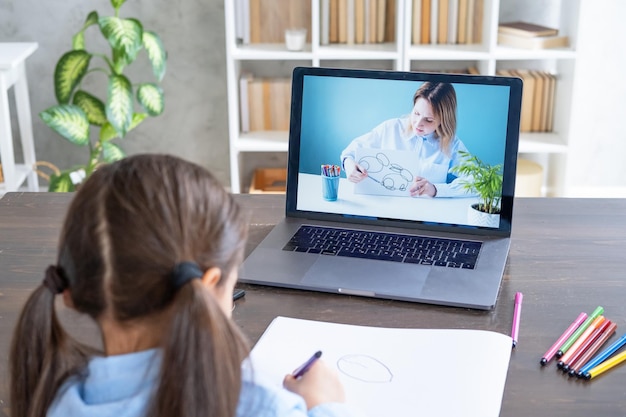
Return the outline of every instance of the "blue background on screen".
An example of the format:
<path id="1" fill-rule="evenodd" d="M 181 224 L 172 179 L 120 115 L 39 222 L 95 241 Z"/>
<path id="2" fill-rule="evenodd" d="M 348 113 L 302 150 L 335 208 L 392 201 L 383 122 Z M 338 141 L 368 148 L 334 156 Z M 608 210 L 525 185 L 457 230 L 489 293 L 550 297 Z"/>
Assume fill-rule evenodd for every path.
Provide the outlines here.
<path id="1" fill-rule="evenodd" d="M 413 107 L 412 96 L 423 82 L 417 81 L 365 79 L 321 76 L 305 76 L 303 83 L 303 95 L 300 152 L 300 173 L 320 174 L 320 164 L 340 164 L 340 153 L 355 138 L 366 133 L 385 120 L 404 116 L 410 113 Z M 454 83 L 457 99 L 457 135 L 472 154 L 476 155 L 485 162 L 493 165 L 503 163 L 504 158 L 509 100 L 509 87 L 487 85 Z"/>

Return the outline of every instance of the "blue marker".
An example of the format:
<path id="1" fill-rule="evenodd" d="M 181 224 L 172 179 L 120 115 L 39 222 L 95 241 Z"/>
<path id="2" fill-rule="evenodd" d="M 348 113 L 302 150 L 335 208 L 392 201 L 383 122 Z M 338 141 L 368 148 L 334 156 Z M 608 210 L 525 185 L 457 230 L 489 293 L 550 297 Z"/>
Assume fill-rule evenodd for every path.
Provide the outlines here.
<path id="1" fill-rule="evenodd" d="M 588 371 L 601 363 L 623 346 L 626 344 L 626 334 L 625 334 L 606 349 L 602 352 L 597 355 L 586 364 L 579 370 L 578 375 L 586 379 L 590 378 Z"/>

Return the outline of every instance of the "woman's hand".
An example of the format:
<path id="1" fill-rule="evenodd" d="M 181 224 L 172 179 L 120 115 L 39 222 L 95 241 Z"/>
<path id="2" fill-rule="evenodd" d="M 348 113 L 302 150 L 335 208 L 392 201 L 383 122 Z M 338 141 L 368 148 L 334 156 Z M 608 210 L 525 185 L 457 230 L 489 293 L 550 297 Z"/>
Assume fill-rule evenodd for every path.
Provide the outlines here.
<path id="1" fill-rule="evenodd" d="M 290 374 L 286 375 L 283 382 L 285 388 L 303 397 L 309 409 L 323 403 L 334 402 L 345 402 L 345 395 L 343 386 L 339 380 L 337 373 L 331 369 L 321 360 L 317 360 L 303 376 L 297 379 Z"/>
<path id="2" fill-rule="evenodd" d="M 421 177 L 415 177 L 413 184 L 409 189 L 411 197 L 420 196 L 424 196 L 435 197 L 437 192 L 436 187 L 425 178 Z"/>
<path id="3" fill-rule="evenodd" d="M 357 183 L 368 177 L 366 169 L 357 164 L 352 158 L 349 157 L 344 160 L 344 167 L 346 170 L 348 180 L 354 183 Z"/>

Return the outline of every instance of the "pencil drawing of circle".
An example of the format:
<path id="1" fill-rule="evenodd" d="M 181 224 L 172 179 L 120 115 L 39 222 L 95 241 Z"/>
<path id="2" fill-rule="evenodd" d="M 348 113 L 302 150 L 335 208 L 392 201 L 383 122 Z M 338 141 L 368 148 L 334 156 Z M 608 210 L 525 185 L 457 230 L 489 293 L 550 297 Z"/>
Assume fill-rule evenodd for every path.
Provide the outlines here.
<path id="1" fill-rule="evenodd" d="M 384 166 L 388 166 L 390 163 L 389 158 L 383 153 L 379 153 L 376 155 L 376 159 Z"/>
<path id="2" fill-rule="evenodd" d="M 363 167 L 369 173 L 377 173 L 382 171 L 384 166 L 380 162 L 378 159 L 372 156 L 365 156 L 358 160 L 359 165 Z"/>
<path id="3" fill-rule="evenodd" d="M 371 356 L 359 354 L 343 355 L 337 362 L 337 366 L 340 372 L 351 378 L 364 382 L 373 383 L 387 383 L 392 381 L 393 375 L 390 369 L 384 364 Z"/>

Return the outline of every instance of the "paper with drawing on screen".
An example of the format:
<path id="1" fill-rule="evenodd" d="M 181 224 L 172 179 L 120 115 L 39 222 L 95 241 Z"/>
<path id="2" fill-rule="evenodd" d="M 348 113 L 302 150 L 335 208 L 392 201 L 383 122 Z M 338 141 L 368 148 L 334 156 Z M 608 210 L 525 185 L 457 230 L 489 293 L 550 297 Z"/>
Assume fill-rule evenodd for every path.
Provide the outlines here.
<path id="1" fill-rule="evenodd" d="M 422 415 L 432 417 L 495 417 L 499 415 L 510 357 L 512 342 L 511 337 L 495 332 L 476 330 L 402 329 L 368 327 L 277 317 L 272 322 L 254 348 L 251 355 L 255 372 L 263 372 L 280 386 L 285 375 L 291 372 L 318 350 L 323 352 L 321 359 L 336 369 L 345 388 L 347 400 L 351 407 L 368 417 L 407 416 Z"/>
<path id="2" fill-rule="evenodd" d="M 415 174 L 417 171 L 418 162 L 414 153 L 408 151 L 372 149 L 368 148 L 357 148 L 355 154 L 357 163 L 366 170 L 368 177 L 355 184 L 354 192 L 358 194 L 400 196 L 410 196 L 409 189 L 413 182 Z"/>

